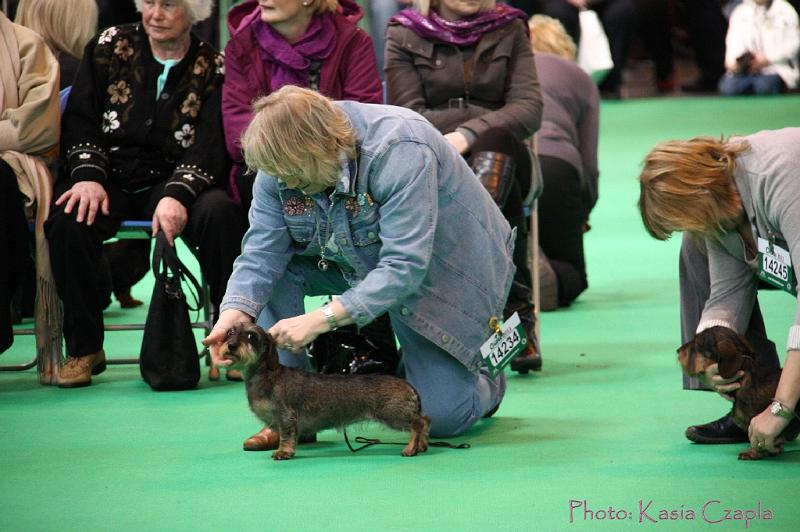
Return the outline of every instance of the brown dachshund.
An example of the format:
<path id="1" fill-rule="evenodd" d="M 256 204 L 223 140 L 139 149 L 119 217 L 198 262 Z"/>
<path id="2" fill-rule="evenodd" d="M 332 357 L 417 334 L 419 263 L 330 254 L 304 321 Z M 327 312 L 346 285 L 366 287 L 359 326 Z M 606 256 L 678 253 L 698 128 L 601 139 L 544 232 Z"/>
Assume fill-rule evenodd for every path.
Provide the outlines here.
<path id="1" fill-rule="evenodd" d="M 715 326 L 698 333 L 694 338 L 678 349 L 678 360 L 685 374 L 692 377 L 700 377 L 711 364 L 718 363 L 720 377 L 728 379 L 734 377 L 740 369 L 744 373 L 739 382 L 741 387 L 730 394 L 734 398 L 733 415 L 734 422 L 746 432 L 752 418 L 760 413 L 772 403 L 781 374 L 781 369 L 766 368 L 756 361 L 752 347 L 746 339 L 727 327 Z M 795 417 L 779 436 L 778 442 L 794 440 L 800 432 L 800 421 Z M 757 460 L 766 456 L 753 448 L 739 454 L 739 460 Z"/>
<path id="2" fill-rule="evenodd" d="M 233 361 L 230 367 L 244 370 L 248 399 L 251 410 L 267 426 L 280 434 L 279 447 L 272 455 L 273 459 L 284 460 L 294 457 L 298 434 L 313 434 L 324 429 L 344 427 L 357 422 L 375 420 L 395 430 L 410 431 L 411 437 L 401 454 L 406 457 L 427 451 L 430 420 L 421 413 L 420 399 L 415 389 L 404 380 L 387 375 L 322 375 L 280 365 L 274 341 L 260 326 L 243 323 L 229 329 L 220 353 L 221 358 Z"/>

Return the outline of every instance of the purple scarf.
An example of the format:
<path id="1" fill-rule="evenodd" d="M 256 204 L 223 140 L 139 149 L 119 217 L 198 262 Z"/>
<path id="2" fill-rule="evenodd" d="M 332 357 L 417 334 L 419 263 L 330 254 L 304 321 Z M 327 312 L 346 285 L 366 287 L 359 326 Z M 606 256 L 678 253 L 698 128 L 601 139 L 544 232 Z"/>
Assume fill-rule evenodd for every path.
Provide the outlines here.
<path id="1" fill-rule="evenodd" d="M 406 9 L 402 10 L 388 21 L 390 25 L 402 25 L 410 29 L 421 38 L 452 44 L 460 47 L 474 45 L 486 34 L 503 27 L 518 18 L 527 21 L 527 15 L 520 10 L 499 2 L 492 11 L 481 12 L 469 17 L 451 21 L 442 18 L 435 10 L 431 10 L 428 17 L 413 9 Z M 527 24 L 525 24 L 526 33 L 528 31 Z"/>
<path id="2" fill-rule="evenodd" d="M 255 35 L 260 47 L 261 56 L 271 64 L 270 79 L 270 87 L 273 92 L 285 85 L 309 86 L 309 69 L 312 61 L 322 61 L 331 55 L 336 45 L 336 36 L 335 25 L 332 14 L 328 13 L 311 18 L 311 22 L 304 35 L 298 42 L 291 44 L 279 33 L 269 25 L 256 18 L 253 23 Z"/>

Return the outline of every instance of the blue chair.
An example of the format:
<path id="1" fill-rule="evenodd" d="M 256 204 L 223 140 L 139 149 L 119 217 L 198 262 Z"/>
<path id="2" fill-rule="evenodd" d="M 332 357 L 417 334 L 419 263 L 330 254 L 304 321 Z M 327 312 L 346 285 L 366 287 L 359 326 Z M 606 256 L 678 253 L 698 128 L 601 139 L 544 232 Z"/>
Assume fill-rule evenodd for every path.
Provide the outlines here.
<path id="1" fill-rule="evenodd" d="M 71 85 L 59 91 L 60 111 L 62 115 L 65 110 L 69 95 L 71 91 Z"/>

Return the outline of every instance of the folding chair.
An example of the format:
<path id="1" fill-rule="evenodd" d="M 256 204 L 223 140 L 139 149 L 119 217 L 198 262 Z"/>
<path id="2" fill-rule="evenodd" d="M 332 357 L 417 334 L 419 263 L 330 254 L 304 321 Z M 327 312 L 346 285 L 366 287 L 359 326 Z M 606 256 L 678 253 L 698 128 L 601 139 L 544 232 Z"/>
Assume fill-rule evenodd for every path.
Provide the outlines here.
<path id="1" fill-rule="evenodd" d="M 42 384 L 58 384 L 58 368 L 63 360 L 62 347 L 59 342 L 58 347 L 45 354 L 46 360 L 38 360 L 36 356 L 29 362 L 21 364 L 5 365 L 0 365 L 0 371 L 22 371 L 37 366 L 37 379 Z M 151 221 L 125 220 L 121 225 L 114 239 L 150 239 Z M 191 323 L 192 327 L 204 329 L 205 333 L 209 334 L 213 325 L 213 314 L 208 296 L 207 294 L 203 304 L 203 314 L 201 320 Z M 145 323 L 109 324 L 105 323 L 104 328 L 106 332 L 144 330 Z M 138 364 L 138 357 L 107 359 L 107 364 Z M 14 335 L 36 335 L 35 328 L 14 328 Z M 201 281 L 208 295 L 208 286 L 201 272 Z"/>
<path id="2" fill-rule="evenodd" d="M 528 194 L 523 203 L 526 213 L 530 218 L 529 245 L 531 280 L 535 322 L 535 332 L 536 340 L 541 349 L 540 314 L 540 302 L 541 298 L 540 289 L 539 248 L 538 219 L 538 199 L 542 194 L 544 186 L 542 172 L 537 153 L 535 137 L 531 137 L 528 142 L 528 146 L 531 159 L 531 186 Z"/>

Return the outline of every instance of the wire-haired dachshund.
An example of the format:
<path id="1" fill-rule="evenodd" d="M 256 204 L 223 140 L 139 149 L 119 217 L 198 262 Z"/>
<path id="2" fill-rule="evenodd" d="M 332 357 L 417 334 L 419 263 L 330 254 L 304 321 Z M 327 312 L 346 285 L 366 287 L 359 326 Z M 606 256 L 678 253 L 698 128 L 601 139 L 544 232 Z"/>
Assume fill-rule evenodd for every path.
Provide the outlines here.
<path id="1" fill-rule="evenodd" d="M 231 367 L 244 370 L 248 400 L 251 410 L 267 426 L 280 434 L 279 447 L 272 455 L 273 459 L 282 460 L 293 458 L 299 434 L 313 434 L 323 429 L 342 428 L 353 423 L 375 420 L 395 430 L 410 431 L 410 439 L 401 454 L 406 457 L 427 451 L 430 420 L 422 414 L 419 395 L 411 385 L 402 379 L 387 375 L 326 375 L 313 373 L 280 365 L 274 340 L 260 327 L 250 323 L 241 323 L 228 330 L 219 354 L 222 358 L 232 361 Z"/>
<path id="2" fill-rule="evenodd" d="M 741 388 L 730 393 L 734 400 L 733 413 L 734 422 L 742 429 L 747 431 L 752 418 L 759 414 L 770 405 L 773 400 L 781 374 L 780 368 L 767 368 L 757 362 L 753 349 L 747 340 L 730 328 L 719 326 L 714 326 L 699 333 L 691 340 L 678 349 L 678 360 L 685 374 L 692 377 L 702 376 L 709 366 L 717 362 L 720 376 L 726 379 L 733 378 L 740 370 L 744 373 L 739 381 Z M 800 421 L 795 417 L 779 436 L 777 442 L 792 441 L 800 432 Z M 766 456 L 753 448 L 739 454 L 739 460 L 757 460 Z"/>

